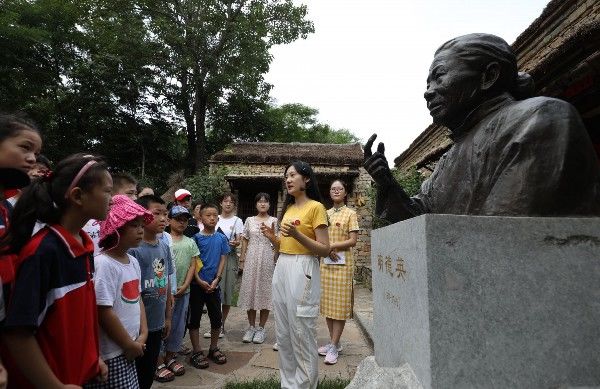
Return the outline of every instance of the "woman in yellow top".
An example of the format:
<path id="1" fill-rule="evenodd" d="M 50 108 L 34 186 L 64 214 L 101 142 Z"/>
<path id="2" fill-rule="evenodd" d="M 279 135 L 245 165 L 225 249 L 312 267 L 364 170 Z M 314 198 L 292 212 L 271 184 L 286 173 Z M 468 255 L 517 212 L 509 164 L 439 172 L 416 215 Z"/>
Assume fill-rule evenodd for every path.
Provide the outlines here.
<path id="1" fill-rule="evenodd" d="M 318 363 L 316 321 L 319 313 L 320 291 L 320 273 L 318 256 L 324 257 L 329 254 L 328 222 L 325 207 L 318 201 L 321 199 L 313 171 L 309 164 L 301 161 L 295 161 L 285 169 L 285 181 L 287 193 L 283 208 L 279 240 L 275 235 L 272 226 L 261 225 L 261 230 L 280 252 L 273 276 L 272 287 L 273 308 L 276 322 L 276 336 L 279 349 L 279 365 L 282 388 L 316 388 L 318 380 Z"/>
<path id="2" fill-rule="evenodd" d="M 342 348 L 339 342 L 347 319 L 352 318 L 353 300 L 353 283 L 354 261 L 351 248 L 356 245 L 359 227 L 356 212 L 345 205 L 347 193 L 347 186 L 341 179 L 336 179 L 331 184 L 329 193 L 333 203 L 333 207 L 327 211 L 329 222 L 330 253 L 321 265 L 321 314 L 325 315 L 330 337 L 330 343 L 318 349 L 319 355 L 325 356 L 325 364 L 337 364 L 338 353 Z"/>

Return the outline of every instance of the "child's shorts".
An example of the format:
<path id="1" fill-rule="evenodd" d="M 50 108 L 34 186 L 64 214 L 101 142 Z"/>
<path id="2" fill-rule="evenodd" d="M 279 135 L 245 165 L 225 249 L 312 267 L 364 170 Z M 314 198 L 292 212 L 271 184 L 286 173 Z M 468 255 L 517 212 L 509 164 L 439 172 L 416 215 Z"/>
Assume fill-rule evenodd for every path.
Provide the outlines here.
<path id="1" fill-rule="evenodd" d="M 129 361 L 122 355 L 118 356 L 104 361 L 108 368 L 108 380 L 105 382 L 92 382 L 84 385 L 84 388 L 88 389 L 130 388 L 135 389 L 139 388 L 137 373 L 134 361 Z"/>
<path id="2" fill-rule="evenodd" d="M 233 250 L 227 255 L 225 265 L 223 272 L 223 276 L 220 285 L 221 302 L 225 305 L 232 305 L 233 301 L 238 271 L 238 263 L 239 259 L 237 254 L 235 250 Z"/>
<path id="3" fill-rule="evenodd" d="M 189 303 L 190 293 L 187 293 L 177 299 L 176 297 L 172 315 L 170 333 L 165 341 L 161 352 L 165 351 L 170 352 L 178 352 L 180 349 L 186 326 L 186 319 Z"/>
<path id="4" fill-rule="evenodd" d="M 200 325 L 200 322 L 204 305 L 206 306 L 210 321 L 211 329 L 220 329 L 222 324 L 220 292 L 219 288 L 211 293 L 205 293 L 203 289 L 198 285 L 193 283 L 190 287 L 189 312 L 187 326 L 190 330 L 198 329 Z"/>

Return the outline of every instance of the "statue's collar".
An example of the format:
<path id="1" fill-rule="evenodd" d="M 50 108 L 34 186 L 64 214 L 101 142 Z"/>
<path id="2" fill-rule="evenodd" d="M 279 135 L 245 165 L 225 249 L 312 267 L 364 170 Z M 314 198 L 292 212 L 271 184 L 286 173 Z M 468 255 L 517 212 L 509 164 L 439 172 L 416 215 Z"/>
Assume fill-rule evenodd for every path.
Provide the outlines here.
<path id="1" fill-rule="evenodd" d="M 471 130 L 473 126 L 489 115 L 506 105 L 514 101 L 514 98 L 508 93 L 503 93 L 495 97 L 485 101 L 471 111 L 466 117 L 461 125 L 451 130 L 450 138 L 455 142 L 460 139 Z"/>

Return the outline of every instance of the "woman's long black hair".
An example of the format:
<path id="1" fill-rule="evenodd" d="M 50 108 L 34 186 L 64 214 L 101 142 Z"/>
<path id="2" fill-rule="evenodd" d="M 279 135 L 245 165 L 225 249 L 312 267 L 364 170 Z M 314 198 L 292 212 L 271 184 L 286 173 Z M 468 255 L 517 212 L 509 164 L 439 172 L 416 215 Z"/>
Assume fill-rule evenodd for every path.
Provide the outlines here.
<path id="1" fill-rule="evenodd" d="M 284 174 L 286 174 L 290 166 L 293 166 L 298 173 L 309 180 L 305 189 L 307 197 L 311 199 L 323 203 L 322 198 L 320 192 L 318 188 L 318 184 L 313 170 L 311 166 L 307 163 L 303 161 L 294 161 L 289 165 L 285 167 Z M 289 206 L 295 202 L 295 198 L 288 193 L 286 195 L 283 206 L 282 211 L 279 217 L 279 222 L 281 222 L 286 211 Z"/>
<path id="2" fill-rule="evenodd" d="M 10 219 L 10 224 L 5 235 L 0 240 L 0 252 L 9 252 L 17 254 L 30 239 L 36 221 L 51 224 L 59 223 L 61 216 L 70 205 L 65 196 L 66 192 L 74 178 L 89 161 L 93 160 L 98 162 L 91 166 L 78 182 L 76 186 L 87 192 L 102 181 L 102 173 L 107 170 L 107 164 L 99 157 L 81 153 L 70 156 L 59 162 L 51 176 L 35 180 L 23 191 L 14 209 Z"/>

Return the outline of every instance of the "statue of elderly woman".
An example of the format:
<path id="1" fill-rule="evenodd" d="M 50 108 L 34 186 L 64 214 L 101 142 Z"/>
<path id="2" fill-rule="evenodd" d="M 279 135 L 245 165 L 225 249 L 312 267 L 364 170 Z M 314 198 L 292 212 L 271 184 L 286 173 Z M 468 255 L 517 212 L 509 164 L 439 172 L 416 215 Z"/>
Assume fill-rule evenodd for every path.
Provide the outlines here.
<path id="1" fill-rule="evenodd" d="M 588 135 L 575 108 L 565 101 L 546 97 L 527 98 L 533 90 L 533 82 L 527 74 L 517 72 L 516 58 L 509 45 L 502 38 L 487 34 L 471 34 L 455 38 L 445 43 L 437 50 L 427 78 L 427 89 L 424 95 L 433 121 L 450 129 L 454 143 L 450 149 L 440 160 L 431 176 L 423 184 L 419 194 L 410 198 L 394 179 L 384 155 L 384 144 L 380 143 L 376 152 L 370 152 L 376 135 L 371 136 L 365 147 L 365 167 L 377 184 L 376 214 L 392 223 L 425 213 L 480 215 L 545 216 L 600 215 L 600 174 L 599 163 Z"/>

